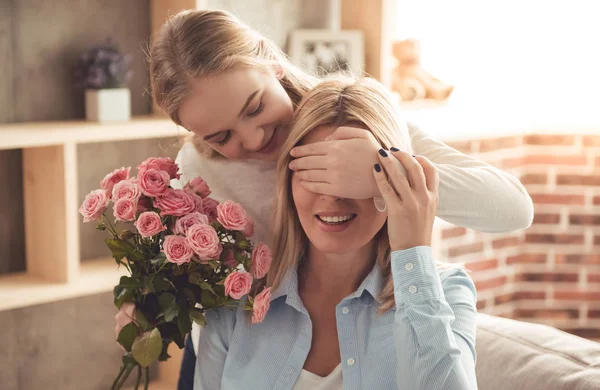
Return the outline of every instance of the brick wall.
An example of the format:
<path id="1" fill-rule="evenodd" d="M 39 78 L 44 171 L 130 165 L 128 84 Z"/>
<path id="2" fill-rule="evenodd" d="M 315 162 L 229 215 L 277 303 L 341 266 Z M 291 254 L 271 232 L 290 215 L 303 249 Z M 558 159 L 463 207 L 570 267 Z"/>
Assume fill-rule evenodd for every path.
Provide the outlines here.
<path id="1" fill-rule="evenodd" d="M 436 225 L 436 249 L 442 257 L 454 262 L 464 262 L 476 284 L 478 291 L 478 309 L 482 312 L 533 322 L 545 323 L 583 337 L 600 341 L 600 135 L 550 135 L 536 134 L 450 143 L 454 148 L 475 156 L 518 177 L 525 186 L 534 201 L 535 215 L 533 225 L 525 231 L 503 234 L 486 234 L 451 225 L 441 220 Z"/>

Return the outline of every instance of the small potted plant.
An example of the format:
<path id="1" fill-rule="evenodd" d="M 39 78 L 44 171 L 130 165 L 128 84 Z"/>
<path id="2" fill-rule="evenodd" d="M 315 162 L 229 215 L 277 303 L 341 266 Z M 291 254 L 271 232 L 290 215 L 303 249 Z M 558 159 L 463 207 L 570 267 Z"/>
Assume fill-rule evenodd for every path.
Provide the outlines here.
<path id="1" fill-rule="evenodd" d="M 86 119 L 90 121 L 106 122 L 117 121 L 128 121 L 131 116 L 131 103 L 130 90 L 126 86 L 132 74 L 130 68 L 131 56 L 122 54 L 116 44 L 107 38 L 106 42 L 92 47 L 81 55 L 77 63 L 75 74 L 78 85 L 85 90 L 85 103 Z"/>

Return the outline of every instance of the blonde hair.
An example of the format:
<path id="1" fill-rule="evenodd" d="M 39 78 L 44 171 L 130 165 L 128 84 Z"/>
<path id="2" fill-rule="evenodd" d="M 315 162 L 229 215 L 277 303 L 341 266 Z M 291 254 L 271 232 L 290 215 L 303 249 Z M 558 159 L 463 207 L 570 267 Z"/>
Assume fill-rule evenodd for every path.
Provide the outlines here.
<path id="1" fill-rule="evenodd" d="M 233 69 L 248 68 L 266 69 L 270 65 L 276 64 L 282 67 L 284 74 L 280 82 L 295 106 L 308 91 L 317 83 L 318 79 L 293 65 L 279 47 L 273 42 L 245 24 L 231 14 L 223 11 L 187 10 L 178 13 L 168 19 L 151 44 L 148 57 L 152 95 L 157 105 L 178 125 L 182 125 L 178 112 L 184 99 L 189 95 L 191 81 L 195 78 L 216 75 Z M 200 137 L 192 135 L 192 142 L 201 153 L 209 157 L 219 156 Z"/>
<path id="2" fill-rule="evenodd" d="M 281 157 L 278 162 L 277 202 L 274 217 L 273 261 L 266 283 L 274 289 L 278 288 L 286 275 L 306 253 L 308 239 L 301 225 L 295 209 L 291 191 L 291 171 L 287 168 L 291 159 L 289 155 L 290 150 L 304 139 L 311 131 L 320 126 L 328 125 L 337 127 L 347 124 L 357 125 L 369 130 L 381 146 L 387 149 L 393 146 L 408 152 L 412 151 L 408 130 L 389 94 L 380 83 L 370 78 L 356 79 L 338 76 L 320 83 L 303 98 L 295 114 L 287 140 L 283 145 Z M 380 313 L 394 307 L 394 293 L 390 265 L 390 248 L 386 222 L 375 238 L 375 260 L 383 273 L 384 285 L 378 297 Z"/>

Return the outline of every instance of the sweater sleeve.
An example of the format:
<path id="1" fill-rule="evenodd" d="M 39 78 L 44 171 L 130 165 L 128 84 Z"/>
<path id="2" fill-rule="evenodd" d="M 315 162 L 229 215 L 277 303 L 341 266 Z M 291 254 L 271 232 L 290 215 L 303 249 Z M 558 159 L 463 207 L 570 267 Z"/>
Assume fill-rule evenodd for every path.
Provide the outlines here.
<path id="1" fill-rule="evenodd" d="M 439 187 L 439 202 L 437 216 L 446 221 L 457 225 L 485 232 L 504 232 L 525 229 L 531 225 L 533 218 L 533 203 L 527 191 L 517 178 L 508 173 L 496 168 L 477 159 L 466 155 L 435 139 L 413 124 L 408 124 L 414 153 L 426 157 L 434 163 L 438 170 L 440 182 Z"/>
<path id="2" fill-rule="evenodd" d="M 477 389 L 475 369 L 476 295 L 474 284 L 464 271 L 460 269 L 445 270 L 441 277 L 429 247 L 415 247 L 405 250 L 392 252 L 391 265 L 396 307 L 394 327 L 394 335 L 396 340 L 398 365 L 397 380 L 399 388 L 414 389 L 437 389 L 458 390 Z"/>

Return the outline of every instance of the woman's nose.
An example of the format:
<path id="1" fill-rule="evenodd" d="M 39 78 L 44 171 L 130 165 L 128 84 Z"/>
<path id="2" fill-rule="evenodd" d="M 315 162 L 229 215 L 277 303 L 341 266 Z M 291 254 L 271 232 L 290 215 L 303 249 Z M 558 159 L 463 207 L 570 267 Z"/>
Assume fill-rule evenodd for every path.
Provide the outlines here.
<path id="1" fill-rule="evenodd" d="M 247 127 L 249 128 L 243 129 L 239 132 L 239 136 L 241 140 L 242 144 L 244 148 L 251 151 L 255 151 L 260 150 L 263 144 L 263 140 L 265 132 L 262 128 L 258 127 Z"/>

